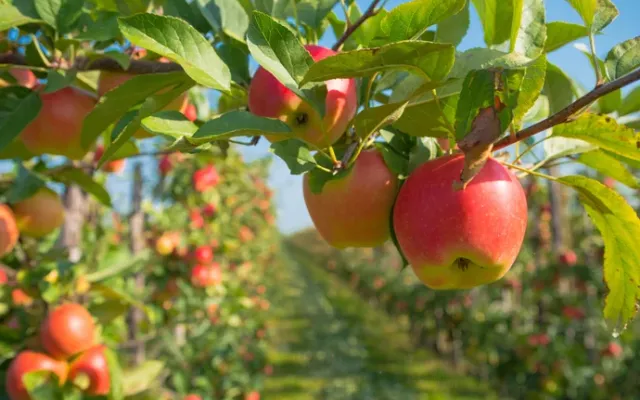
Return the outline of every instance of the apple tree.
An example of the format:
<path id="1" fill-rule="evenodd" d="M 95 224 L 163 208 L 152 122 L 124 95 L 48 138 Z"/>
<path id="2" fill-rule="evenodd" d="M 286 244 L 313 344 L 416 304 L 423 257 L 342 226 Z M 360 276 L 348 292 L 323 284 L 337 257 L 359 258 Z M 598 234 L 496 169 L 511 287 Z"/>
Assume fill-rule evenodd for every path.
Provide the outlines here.
<path id="1" fill-rule="evenodd" d="M 99 259 L 84 259 L 86 246 L 96 249 L 104 231 L 82 225 L 85 193 L 90 195 L 94 228 L 112 200 L 96 173 L 121 170 L 122 160 L 180 153 L 195 171 L 177 170 L 169 187 L 159 186 L 152 199 L 162 202 L 165 189 L 176 202 L 167 206 L 183 223 L 157 215 L 150 240 L 170 274 L 136 270 L 147 260 L 142 176 L 134 173 L 128 260 L 93 279 L 122 278 L 121 285 L 101 285 L 102 300 L 113 297 L 130 304 L 141 296 L 147 279 L 186 296 L 175 302 L 163 298 L 166 323 L 179 331 L 193 322 L 176 319 L 172 308 L 186 314 L 196 303 L 217 304 L 225 292 L 217 288 L 226 279 L 224 267 L 257 257 L 260 251 L 250 249 L 257 228 L 253 219 L 241 222 L 236 231 L 203 231 L 207 213 L 223 209 L 233 217 L 268 208 L 228 193 L 223 204 L 210 191 L 221 182 L 247 179 L 230 146 L 253 145 L 264 139 L 294 174 L 304 174 L 304 196 L 310 214 L 324 240 L 337 247 L 372 247 L 391 239 L 415 274 L 427 286 L 436 289 L 466 289 L 501 279 L 513 265 L 524 241 L 530 212 L 519 177 L 531 176 L 573 189 L 604 240 L 604 314 L 612 329 L 623 330 L 636 312 L 640 280 L 640 220 L 623 195 L 585 174 L 558 174 L 554 167 L 565 162 L 583 165 L 633 187 L 630 168 L 640 163 L 638 120 L 617 121 L 616 115 L 634 115 L 640 108 L 636 89 L 622 99 L 621 88 L 640 80 L 639 38 L 631 38 L 611 48 L 602 60 L 596 51 L 597 37 L 619 14 L 611 0 L 566 0 L 582 18 L 582 24 L 546 21 L 544 0 L 412 0 L 390 9 L 374 0 L 362 11 L 355 1 L 141 0 L 126 2 L 99 0 L 1 0 L 0 5 L 0 155 L 15 166 L 4 180 L 0 250 L 10 259 L 8 273 L 24 286 L 9 293 L 15 303 L 40 306 L 26 326 L 37 332 L 48 353 L 18 355 L 7 373 L 17 376 L 9 390 L 13 399 L 26 397 L 50 374 L 65 382 L 60 363 L 76 355 L 101 358 L 104 364 L 117 365 L 115 353 L 87 339 L 81 349 L 69 347 L 72 337 L 46 326 L 66 303 L 83 313 L 88 287 L 95 286 L 78 265 L 93 266 Z M 564 71 L 547 60 L 547 54 L 580 38 L 587 38 L 596 84 L 592 90 L 582 91 Z M 235 399 L 255 384 L 251 373 L 236 378 L 204 377 L 188 384 L 179 376 L 168 384 L 181 394 L 192 386 Z M 468 28 L 470 6 L 479 14 L 487 48 L 457 49 Z M 228 344 L 244 361 L 220 353 L 214 360 L 222 365 L 249 363 L 248 372 L 263 368 L 256 351 Z M 134 344 L 140 341 L 143 303 L 126 317 Z M 246 286 L 241 277 L 231 285 L 240 306 L 233 315 L 242 318 Z M 210 258 L 211 235 L 218 235 L 226 257 L 220 262 Z M 195 263 L 177 272 L 172 264 L 192 250 Z M 216 94 L 217 106 L 211 114 L 201 91 Z M 331 33 L 337 38 L 331 49 L 317 43 Z M 48 187 L 49 182 L 64 185 L 64 200 Z M 244 325 L 230 337 L 241 337 L 257 328 Z M 171 157 L 161 158 L 160 171 L 168 175 Z M 123 389 L 113 386 L 108 396 L 123 397 Z M 131 356 L 136 361 L 143 347 L 135 345 Z M 186 193 L 185 179 L 191 179 L 193 193 Z M 144 149 L 149 140 L 156 146 L 151 154 Z M 219 171 L 212 159 L 227 163 Z M 61 227 L 58 244 L 51 234 Z M 180 231 L 188 220 L 189 235 Z M 79 381 L 84 391 L 93 386 Z"/>

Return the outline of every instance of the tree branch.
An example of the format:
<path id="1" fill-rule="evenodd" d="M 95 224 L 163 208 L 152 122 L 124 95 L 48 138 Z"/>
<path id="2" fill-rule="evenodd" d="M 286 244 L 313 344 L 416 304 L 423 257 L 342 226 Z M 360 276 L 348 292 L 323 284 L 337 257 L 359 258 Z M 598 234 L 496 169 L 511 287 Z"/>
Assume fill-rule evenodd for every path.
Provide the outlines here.
<path id="1" fill-rule="evenodd" d="M 358 27 L 364 23 L 367 19 L 376 15 L 377 13 L 376 7 L 380 0 L 373 0 L 369 6 L 359 19 L 349 26 L 343 34 L 332 48 L 335 51 L 337 51 Z"/>
<path id="2" fill-rule="evenodd" d="M 614 91 L 632 83 L 640 80 L 640 69 L 638 69 L 620 78 L 605 84 L 598 86 L 557 113 L 545 119 L 518 132 L 512 136 L 506 137 L 496 143 L 493 147 L 494 151 L 499 150 L 512 144 L 532 136 L 556 125 L 567 122 L 569 118 L 598 99 Z"/>
<path id="3" fill-rule="evenodd" d="M 115 60 L 107 57 L 95 59 L 91 59 L 84 57 L 78 57 L 72 66 L 63 67 L 59 67 L 63 69 L 72 69 L 79 71 L 101 70 L 106 71 L 121 72 L 125 71 Z M 163 62 L 148 60 L 131 60 L 129 68 L 126 71 L 133 74 L 158 73 L 167 72 L 183 71 L 182 67 L 178 64 L 170 62 Z M 12 52 L 8 53 L 0 54 L 0 64 L 23 65 L 28 65 L 24 56 Z"/>

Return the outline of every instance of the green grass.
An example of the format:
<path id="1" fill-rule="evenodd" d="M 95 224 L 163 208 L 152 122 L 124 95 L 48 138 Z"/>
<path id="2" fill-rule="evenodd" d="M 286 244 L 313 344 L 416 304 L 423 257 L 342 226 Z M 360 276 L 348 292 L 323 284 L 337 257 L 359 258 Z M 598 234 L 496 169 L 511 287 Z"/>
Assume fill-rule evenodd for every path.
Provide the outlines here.
<path id="1" fill-rule="evenodd" d="M 342 282 L 313 264 L 306 254 L 288 250 L 288 265 L 274 272 L 268 292 L 272 303 L 272 341 L 274 345 L 269 355 L 274 367 L 274 375 L 267 379 L 263 399 L 284 400 L 376 400 L 477 399 L 495 398 L 486 385 L 472 378 L 455 373 L 450 367 L 426 351 L 415 348 L 402 324 L 362 300 Z"/>

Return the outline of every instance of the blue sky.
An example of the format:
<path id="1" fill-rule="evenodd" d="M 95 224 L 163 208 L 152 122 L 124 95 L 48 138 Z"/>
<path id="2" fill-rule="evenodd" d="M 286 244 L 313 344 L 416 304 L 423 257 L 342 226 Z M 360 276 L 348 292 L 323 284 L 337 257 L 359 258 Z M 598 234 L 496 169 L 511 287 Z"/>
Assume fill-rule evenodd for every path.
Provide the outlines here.
<path id="1" fill-rule="evenodd" d="M 272 168 L 270 182 L 275 189 L 278 214 L 278 224 L 283 232 L 288 233 L 296 231 L 311 225 L 311 221 L 309 217 L 303 200 L 301 176 L 291 176 L 285 164 L 276 158 Z M 613 0 L 620 12 L 620 16 L 606 29 L 604 34 L 598 36 L 596 40 L 597 52 L 602 58 L 616 44 L 640 34 L 640 23 L 640 0 Z M 594 75 L 586 57 L 570 45 L 549 55 L 549 59 L 586 87 L 592 87 L 596 81 Z M 576 23 L 581 23 L 579 16 L 564 0 L 546 0 L 547 8 L 547 21 L 561 20 Z M 460 47 L 461 50 L 476 47 L 483 47 L 483 33 L 480 21 L 472 8 L 470 29 Z M 248 160 L 263 156 L 268 152 L 268 144 L 265 140 L 254 148 L 247 148 L 242 150 Z M 320 42 L 324 45 L 330 46 L 334 43 L 335 39 L 331 33 Z M 388 2 L 385 8 L 390 9 L 405 1 L 393 0 Z M 364 10 L 370 2 L 360 0 L 356 2 Z M 342 16 L 341 10 L 337 9 L 338 15 Z M 579 42 L 588 43 L 587 39 Z"/>

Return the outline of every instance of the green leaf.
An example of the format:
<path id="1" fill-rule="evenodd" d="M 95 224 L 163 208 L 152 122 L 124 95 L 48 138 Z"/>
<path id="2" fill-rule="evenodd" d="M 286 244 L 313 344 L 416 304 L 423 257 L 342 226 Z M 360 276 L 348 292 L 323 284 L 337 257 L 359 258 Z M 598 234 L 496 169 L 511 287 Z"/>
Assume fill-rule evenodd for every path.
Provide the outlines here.
<path id="1" fill-rule="evenodd" d="M 108 41 L 118 37 L 120 34 L 118 23 L 118 16 L 121 14 L 114 12 L 108 12 L 104 11 L 97 13 L 96 20 L 91 24 L 87 26 L 85 31 L 79 33 L 75 38 L 76 40 L 97 41 Z"/>
<path id="2" fill-rule="evenodd" d="M 556 126 L 553 130 L 553 136 L 584 140 L 603 149 L 634 160 L 640 160 L 640 151 L 638 151 L 638 145 L 640 142 L 640 135 L 633 130 L 623 125 L 619 125 L 613 118 L 606 116 L 600 116 L 586 113 L 570 122 Z"/>
<path id="3" fill-rule="evenodd" d="M 410 173 L 425 162 L 435 159 L 440 155 L 439 147 L 436 138 L 428 137 L 424 137 L 417 140 L 416 145 L 411 151 L 410 154 L 408 168 L 408 172 Z"/>
<path id="4" fill-rule="evenodd" d="M 147 390 L 157 383 L 158 378 L 163 371 L 165 366 L 163 361 L 149 360 L 134 368 L 123 371 L 123 391 L 126 396 L 132 396 Z"/>
<path id="5" fill-rule="evenodd" d="M 86 58 L 92 61 L 97 60 L 103 58 L 108 58 L 112 59 L 117 62 L 125 71 L 129 68 L 131 61 L 130 56 L 124 53 L 117 51 L 111 50 L 103 53 L 93 52 L 86 54 Z"/>
<path id="6" fill-rule="evenodd" d="M 455 131 L 456 140 L 459 141 L 465 137 L 471 130 L 474 121 L 481 110 L 493 107 L 497 96 L 496 79 L 497 70 L 472 70 L 465 79 L 457 106 Z"/>
<path id="7" fill-rule="evenodd" d="M 579 197 L 588 214 L 602 235 L 605 247 L 604 266 L 604 278 L 609 290 L 605 300 L 604 316 L 617 331 L 624 329 L 636 312 L 637 303 L 640 297 L 640 246 L 636 245 L 640 234 L 640 221 L 635 211 L 625 200 L 622 196 L 599 182 L 582 176 L 566 176 L 558 179 L 558 182 L 572 187 L 578 191 Z"/>
<path id="8" fill-rule="evenodd" d="M 622 103 L 622 95 L 621 90 L 616 90 L 598 99 L 599 113 L 603 114 L 607 114 L 615 112 L 619 109 Z"/>
<path id="9" fill-rule="evenodd" d="M 21 164 L 19 164 L 17 177 L 9 190 L 6 194 L 6 201 L 9 203 L 16 203 L 30 197 L 35 194 L 38 190 L 46 185 L 46 180 L 40 175 L 26 168 Z"/>
<path id="10" fill-rule="evenodd" d="M 447 18 L 460 12 L 464 6 L 467 0 L 415 0 L 410 2 L 400 5 L 390 11 L 381 21 L 379 30 L 373 44 L 376 45 L 407 40 L 412 39 L 416 39 L 426 31 L 428 27 L 439 23 Z"/>
<path id="11" fill-rule="evenodd" d="M 290 170 L 291 174 L 296 175 L 302 174 L 315 168 L 317 163 L 306 144 L 300 140 L 296 139 L 289 139 L 276 142 L 271 145 L 271 151 L 286 163 Z"/>
<path id="12" fill-rule="evenodd" d="M 64 70 L 60 70 L 50 69 L 47 74 L 47 83 L 43 93 L 51 93 L 57 91 L 66 87 L 72 84 L 76 77 L 76 70 L 70 70 L 68 71 Z"/>
<path id="13" fill-rule="evenodd" d="M 448 43 L 458 46 L 462 40 L 466 35 L 469 28 L 470 21 L 469 10 L 469 2 L 465 1 L 465 4 L 462 10 L 444 19 L 437 25 L 436 34 L 436 41 L 444 43 Z"/>
<path id="14" fill-rule="evenodd" d="M 279 120 L 260 117 L 245 111 L 231 111 L 208 121 L 200 127 L 196 133 L 188 141 L 196 143 L 204 143 L 219 140 L 226 140 L 234 137 L 243 136 L 266 135 L 277 135 L 283 137 L 291 136 L 291 129 L 283 122 Z"/>
<path id="15" fill-rule="evenodd" d="M 587 27 L 594 33 L 601 31 L 617 17 L 618 13 L 617 9 L 610 0 L 567 0 L 570 5 L 576 10 L 581 17 Z"/>
<path id="16" fill-rule="evenodd" d="M 97 319 L 100 324 L 104 326 L 109 324 L 118 318 L 124 315 L 128 312 L 130 306 L 127 304 L 118 300 L 110 300 L 98 304 L 92 303 L 89 308 L 89 311 L 94 318 Z"/>
<path id="17" fill-rule="evenodd" d="M 325 19 L 339 0 L 302 0 L 296 5 L 298 17 L 301 22 L 317 31 L 321 28 Z"/>
<path id="18" fill-rule="evenodd" d="M 472 0 L 483 26 L 484 32 L 484 40 L 487 46 L 500 45 L 509 39 L 511 34 L 512 21 L 514 13 L 512 0 Z"/>
<path id="19" fill-rule="evenodd" d="M 390 171 L 397 175 L 404 176 L 408 176 L 409 171 L 408 164 L 409 166 L 409 161 L 408 157 L 402 155 L 397 152 L 387 143 L 376 142 L 375 147 L 381 154 L 387 167 L 388 167 Z"/>
<path id="20" fill-rule="evenodd" d="M 164 90 L 160 93 L 154 95 L 146 99 L 140 108 L 136 110 L 132 120 L 127 124 L 110 146 L 107 147 L 102 157 L 99 161 L 97 167 L 100 168 L 114 156 L 119 150 L 123 146 L 133 137 L 134 133 L 138 130 L 143 119 L 164 108 L 177 97 L 188 90 L 194 84 L 190 79 L 176 86 L 172 87 L 169 91 Z"/>
<path id="21" fill-rule="evenodd" d="M 169 73 L 144 74 L 135 76 L 105 94 L 91 112 L 85 119 L 83 123 L 82 142 L 83 146 L 87 147 L 97 139 L 103 131 L 116 122 L 131 108 L 142 102 L 150 96 L 168 87 L 182 84 L 190 79 L 182 72 L 173 72 Z"/>
<path id="22" fill-rule="evenodd" d="M 550 113 L 554 114 L 561 110 L 573 102 L 574 97 L 574 88 L 571 79 L 558 67 L 554 64 L 547 62 L 545 79 L 543 93 L 548 97 Z"/>
<path id="23" fill-rule="evenodd" d="M 83 0 L 35 0 L 34 2 L 35 8 L 42 19 L 48 24 L 54 27 L 62 33 L 66 33 L 71 30 L 71 29 L 82 13 Z"/>
<path id="24" fill-rule="evenodd" d="M 545 43 L 544 51 L 547 53 L 558 49 L 578 39 L 589 36 L 589 30 L 584 26 L 561 21 L 555 21 L 547 24 L 547 39 Z"/>
<path id="25" fill-rule="evenodd" d="M 138 308 L 144 312 L 148 316 L 152 315 L 149 309 L 142 301 L 138 300 L 132 295 L 126 292 L 125 290 L 117 288 L 113 286 L 102 283 L 94 283 L 91 287 L 91 291 L 99 292 L 98 293 L 107 299 L 119 300 L 125 302 L 131 306 Z"/>
<path id="26" fill-rule="evenodd" d="M 251 75 L 249 69 L 249 52 L 246 44 L 230 39 L 222 43 L 217 50 L 219 55 L 229 67 L 233 81 L 239 84 L 244 84 L 248 86 L 251 80 Z M 233 94 L 232 92 L 238 90 L 238 88 L 232 84 L 229 94 Z"/>
<path id="27" fill-rule="evenodd" d="M 514 0 L 513 16 L 510 43 L 511 52 L 515 51 L 530 58 L 535 58 L 539 56 L 543 53 L 547 36 L 545 21 L 545 9 L 543 0 Z"/>
<path id="28" fill-rule="evenodd" d="M 198 126 L 189 120 L 180 111 L 161 111 L 143 119 L 141 123 L 142 127 L 147 131 L 154 134 L 160 134 L 170 136 L 174 138 L 187 137 L 191 137 L 198 130 Z"/>
<path id="29" fill-rule="evenodd" d="M 631 188 L 640 188 L 640 183 L 626 167 L 623 163 L 601 150 L 595 150 L 580 154 L 578 161 L 585 165 L 594 169 L 606 176 L 613 178 Z"/>
<path id="30" fill-rule="evenodd" d="M 107 396 L 107 400 L 124 400 L 125 394 L 123 385 L 123 381 L 127 375 L 123 374 L 117 355 L 113 350 L 107 348 L 104 352 L 107 363 L 109 373 L 110 385 L 110 390 Z"/>
<path id="31" fill-rule="evenodd" d="M 0 88 L 0 150 L 7 148 L 27 125 L 37 116 L 40 111 L 42 104 L 39 96 L 27 88 L 19 86 L 8 86 L 10 87 Z"/>
<path id="32" fill-rule="evenodd" d="M 545 152 L 545 160 L 555 159 L 571 155 L 582 153 L 596 149 L 596 147 L 589 143 L 582 140 L 574 139 L 570 139 L 562 137 L 552 137 L 552 130 L 548 136 L 543 143 L 543 145 Z"/>
<path id="33" fill-rule="evenodd" d="M 507 89 L 517 91 L 516 102 L 513 112 L 513 121 L 517 129 L 519 129 L 526 114 L 534 105 L 544 86 L 546 73 L 547 63 L 545 55 L 539 57 L 530 64 L 524 70 L 524 74 L 517 87 L 510 87 Z"/>
<path id="34" fill-rule="evenodd" d="M 459 93 L 447 96 L 439 97 L 437 101 L 433 99 L 406 107 L 401 117 L 393 126 L 398 129 L 412 136 L 425 137 L 446 137 L 450 134 L 454 134 L 450 130 L 454 123 L 457 106 L 459 98 Z"/>
<path id="35" fill-rule="evenodd" d="M 48 400 L 57 398 L 58 394 L 57 386 L 58 377 L 50 371 L 34 371 L 28 372 L 21 377 L 25 388 L 29 394 L 32 400 Z"/>
<path id="36" fill-rule="evenodd" d="M 376 107 L 364 109 L 355 117 L 354 124 L 355 129 L 358 136 L 363 139 L 367 138 L 372 134 L 383 128 L 396 122 L 401 117 L 408 102 L 401 102 L 399 103 L 392 103 Z"/>
<path id="37" fill-rule="evenodd" d="M 608 54 L 605 61 L 605 66 L 610 80 L 615 80 L 631 72 L 640 66 L 640 36 L 637 36 L 613 47 Z"/>
<path id="38" fill-rule="evenodd" d="M 81 187 L 85 191 L 95 197 L 99 202 L 108 207 L 111 207 L 111 199 L 109 194 L 103 186 L 95 181 L 91 176 L 87 174 L 81 169 L 72 166 L 68 166 L 60 169 L 50 175 L 53 180 L 66 184 L 75 184 Z"/>
<path id="39" fill-rule="evenodd" d="M 256 10 L 264 13 L 270 15 L 275 18 L 284 20 L 291 15 L 292 4 L 292 0 L 254 0 Z"/>
<path id="40" fill-rule="evenodd" d="M 86 277 L 87 281 L 92 283 L 99 282 L 109 279 L 116 276 L 123 275 L 126 273 L 130 273 L 134 272 L 150 259 L 151 252 L 148 248 L 142 251 L 131 256 L 115 265 L 111 265 L 107 268 L 102 269 L 87 275 Z"/>
<path id="41" fill-rule="evenodd" d="M 229 91 L 231 76 L 229 69 L 219 57 L 209 42 L 194 28 L 185 22 L 177 18 L 150 14 L 138 14 L 130 17 L 119 19 L 120 29 L 124 36 L 134 44 L 159 54 L 181 65 L 189 76 L 201 85 L 223 91 Z"/>
<path id="42" fill-rule="evenodd" d="M 625 96 L 620 107 L 619 108 L 618 112 L 620 116 L 628 115 L 636 112 L 640 111 L 640 86 L 635 88 Z"/>
<path id="43" fill-rule="evenodd" d="M 0 31 L 5 31 L 13 27 L 17 27 L 29 23 L 37 23 L 41 21 L 37 15 L 33 14 L 25 13 L 17 7 L 10 4 L 2 3 L 0 6 Z"/>
<path id="44" fill-rule="evenodd" d="M 365 49 L 343 52 L 319 61 L 310 67 L 301 84 L 303 85 L 307 82 L 318 82 L 338 78 L 345 78 L 367 76 L 380 71 L 402 69 L 421 73 L 431 80 L 437 81 L 445 78 L 453 66 L 454 60 L 454 47 L 449 44 L 419 41 L 403 41 L 376 48 Z"/>
<path id="45" fill-rule="evenodd" d="M 243 42 L 249 25 L 249 18 L 247 13 L 238 0 L 199 0 L 196 2 L 203 16 L 215 31 L 222 31 L 227 35 L 239 41 Z"/>
<path id="46" fill-rule="evenodd" d="M 371 43 L 373 42 L 383 20 L 387 17 L 388 13 L 385 9 L 380 9 L 377 14 L 372 17 L 367 19 L 352 35 L 358 44 L 364 47 L 370 47 Z"/>
<path id="47" fill-rule="evenodd" d="M 164 15 L 177 17 L 185 21 L 202 33 L 210 32 L 210 26 L 208 22 L 202 14 L 198 7 L 198 1 L 193 1 L 189 3 L 187 0 L 169 0 L 164 5 Z"/>
<path id="48" fill-rule="evenodd" d="M 14 140 L 0 151 L 0 160 L 16 159 L 21 160 L 27 160 L 36 156 L 30 152 L 25 146 L 21 140 Z"/>

